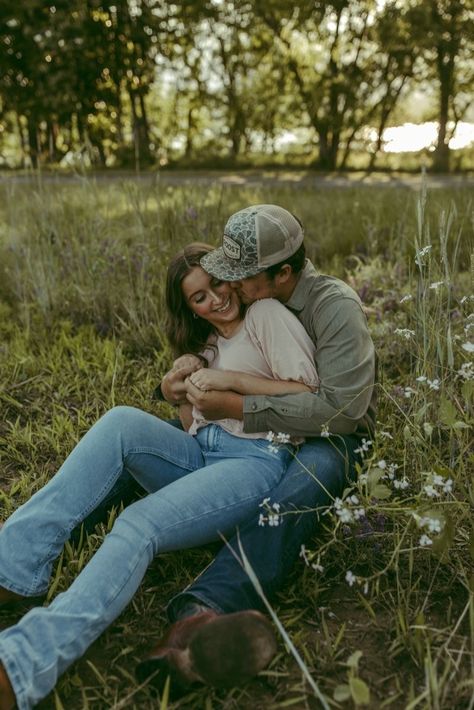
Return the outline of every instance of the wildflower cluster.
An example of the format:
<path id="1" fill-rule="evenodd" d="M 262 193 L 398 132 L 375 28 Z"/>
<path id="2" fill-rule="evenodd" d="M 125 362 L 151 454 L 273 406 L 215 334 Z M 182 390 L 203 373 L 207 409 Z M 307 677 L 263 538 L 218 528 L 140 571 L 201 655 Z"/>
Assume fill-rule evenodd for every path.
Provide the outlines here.
<path id="1" fill-rule="evenodd" d="M 423 492 L 430 498 L 436 498 L 440 497 L 444 494 L 448 494 L 452 492 L 453 486 L 453 480 L 450 478 L 446 478 L 439 474 L 428 472 L 424 474 L 427 478 L 427 482 L 423 487 Z"/>
<path id="2" fill-rule="evenodd" d="M 265 509 L 266 515 L 264 513 L 260 513 L 258 523 L 258 525 L 264 527 L 267 523 L 270 527 L 274 527 L 280 525 L 282 521 L 282 516 L 280 515 L 280 511 L 281 507 L 279 503 L 275 502 L 272 504 L 270 503 L 271 499 L 267 497 L 258 506 Z"/>
<path id="3" fill-rule="evenodd" d="M 415 331 L 411 330 L 407 328 L 396 328 L 394 332 L 397 336 L 398 335 L 406 340 L 410 340 L 413 337 L 415 336 Z"/>
<path id="4" fill-rule="evenodd" d="M 360 447 L 356 448 L 353 453 L 360 454 L 363 458 L 365 455 L 365 453 L 367 453 L 372 445 L 372 441 L 364 438 L 363 437 L 361 443 Z"/>
<path id="5" fill-rule="evenodd" d="M 432 248 L 432 245 L 427 245 L 421 248 L 422 249 L 417 250 L 415 258 L 415 262 L 420 268 L 424 266 L 425 266 L 425 258 L 430 252 Z"/>
<path id="6" fill-rule="evenodd" d="M 423 384 L 426 383 L 430 389 L 431 390 L 439 391 L 440 387 L 440 380 L 438 379 L 431 380 L 426 377 L 427 376 L 422 375 L 418 377 L 417 376 L 416 381 Z"/>
<path id="7" fill-rule="evenodd" d="M 337 497 L 334 500 L 333 508 L 336 515 L 342 523 L 351 523 L 360 520 L 365 514 L 364 508 L 360 506 L 359 498 L 353 494 L 343 500 Z"/>
<path id="8" fill-rule="evenodd" d="M 474 362 L 470 361 L 463 364 L 459 370 L 457 370 L 457 375 L 462 379 L 466 380 L 470 380 L 474 379 Z"/>
<path id="9" fill-rule="evenodd" d="M 400 490 L 404 490 L 411 485 L 405 475 L 401 478 L 397 478 L 396 472 L 399 468 L 399 464 L 393 463 L 387 464 L 385 460 L 383 459 L 377 462 L 377 467 L 387 472 L 379 480 L 389 480 L 392 484 L 395 489 Z"/>
<path id="10" fill-rule="evenodd" d="M 356 576 L 351 570 L 347 570 L 345 576 L 345 580 L 351 588 L 356 583 L 360 585 L 361 584 L 363 580 Z M 363 589 L 364 594 L 368 594 L 368 581 L 365 581 Z"/>
<path id="11" fill-rule="evenodd" d="M 266 437 L 266 440 L 269 441 L 268 450 L 273 453 L 277 453 L 279 451 L 280 445 L 287 445 L 290 441 L 290 435 L 286 433 L 280 432 L 276 434 L 272 431 L 269 431 Z"/>
<path id="12" fill-rule="evenodd" d="M 320 563 L 320 556 L 318 555 L 316 563 L 311 561 L 314 553 L 309 552 L 304 544 L 302 544 L 300 550 L 300 556 L 303 560 L 306 566 L 311 567 L 315 571 L 320 572 L 324 572 L 324 567 Z"/>
<path id="13" fill-rule="evenodd" d="M 419 539 L 419 543 L 420 547 L 427 547 L 433 544 L 433 539 L 429 535 L 436 535 L 442 532 L 443 526 L 443 521 L 437 517 L 427 516 L 421 516 L 415 513 L 413 515 L 418 526 L 422 533 Z"/>

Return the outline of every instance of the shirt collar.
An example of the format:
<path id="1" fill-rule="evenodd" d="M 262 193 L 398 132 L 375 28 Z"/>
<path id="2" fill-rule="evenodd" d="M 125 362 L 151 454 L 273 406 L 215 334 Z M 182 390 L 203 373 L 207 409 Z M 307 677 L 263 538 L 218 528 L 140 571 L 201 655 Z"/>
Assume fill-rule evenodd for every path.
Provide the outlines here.
<path id="1" fill-rule="evenodd" d="M 313 264 L 307 258 L 305 266 L 301 273 L 294 290 L 289 300 L 285 304 L 285 306 L 294 311 L 301 311 L 306 304 L 310 292 L 312 281 L 312 276 L 317 276 L 318 273 Z"/>

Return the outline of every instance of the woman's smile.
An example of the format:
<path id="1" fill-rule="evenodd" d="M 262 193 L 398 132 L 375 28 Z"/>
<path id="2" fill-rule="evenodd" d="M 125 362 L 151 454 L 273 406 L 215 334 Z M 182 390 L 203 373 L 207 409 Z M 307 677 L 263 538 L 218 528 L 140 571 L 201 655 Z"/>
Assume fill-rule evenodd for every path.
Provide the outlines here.
<path id="1" fill-rule="evenodd" d="M 242 321 L 240 300 L 235 290 L 231 288 L 229 282 L 220 281 L 211 276 L 200 267 L 196 266 L 185 276 L 181 283 L 182 290 L 191 311 L 197 316 L 211 323 L 223 337 L 230 337 L 240 325 Z"/>

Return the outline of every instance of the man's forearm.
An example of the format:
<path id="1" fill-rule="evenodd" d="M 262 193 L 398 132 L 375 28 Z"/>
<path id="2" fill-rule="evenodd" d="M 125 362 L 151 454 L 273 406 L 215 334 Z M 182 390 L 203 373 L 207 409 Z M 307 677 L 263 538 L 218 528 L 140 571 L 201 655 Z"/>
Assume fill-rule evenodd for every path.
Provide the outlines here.
<path id="1" fill-rule="evenodd" d="M 369 410 L 373 387 L 369 385 L 365 390 L 355 393 L 353 397 L 337 408 L 319 394 L 304 393 L 296 395 L 271 397 L 265 396 L 248 396 L 244 398 L 243 411 L 244 431 L 249 433 L 270 430 L 309 437 L 321 435 L 321 431 L 328 431 L 333 434 L 352 434 L 358 429 L 370 429 L 373 425 L 373 413 Z"/>

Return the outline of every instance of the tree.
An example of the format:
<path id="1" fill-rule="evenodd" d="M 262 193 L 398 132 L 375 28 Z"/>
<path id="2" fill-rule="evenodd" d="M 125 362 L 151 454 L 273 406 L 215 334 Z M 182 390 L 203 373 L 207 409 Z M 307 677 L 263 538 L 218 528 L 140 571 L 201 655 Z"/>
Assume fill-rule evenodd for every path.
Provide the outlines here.
<path id="1" fill-rule="evenodd" d="M 406 15 L 411 24 L 413 44 L 421 48 L 425 60 L 424 72 L 427 79 L 435 80 L 438 88 L 438 105 L 437 110 L 438 132 L 437 142 L 433 158 L 433 169 L 437 171 L 448 172 L 450 163 L 449 143 L 457 123 L 462 117 L 471 103 L 474 84 L 474 0 L 432 0 L 428 3 L 418 0 L 410 0 L 407 6 Z"/>
<path id="2" fill-rule="evenodd" d="M 382 43 L 378 25 L 385 9 L 369 0 L 338 0 L 331 2 L 301 0 L 289 6 L 284 0 L 265 1 L 255 0 L 256 11 L 273 33 L 286 58 L 288 70 L 292 74 L 305 106 L 309 120 L 318 138 L 318 167 L 331 170 L 345 165 L 352 143 L 360 129 L 375 118 L 383 104 L 385 122 L 401 91 L 399 77 L 405 77 L 412 71 L 409 51 L 398 46 L 397 51 L 387 52 Z"/>

